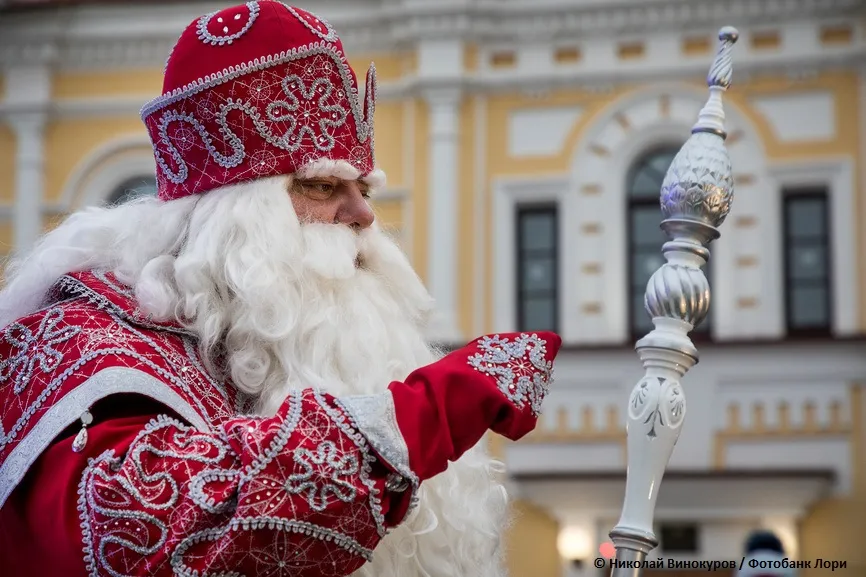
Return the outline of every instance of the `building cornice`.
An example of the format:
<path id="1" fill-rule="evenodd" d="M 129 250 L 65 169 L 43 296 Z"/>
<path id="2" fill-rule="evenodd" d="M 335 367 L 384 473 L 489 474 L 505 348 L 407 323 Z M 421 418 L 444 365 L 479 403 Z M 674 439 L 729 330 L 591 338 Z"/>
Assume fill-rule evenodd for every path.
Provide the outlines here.
<path id="1" fill-rule="evenodd" d="M 706 63 L 701 60 L 685 64 L 662 62 L 625 69 L 557 69 L 544 71 L 526 70 L 502 72 L 483 71 L 446 79 L 428 79 L 411 76 L 395 81 L 380 83 L 377 89 L 379 101 L 399 100 L 409 97 L 427 98 L 432 94 L 453 94 L 492 93 L 507 90 L 530 91 L 541 94 L 555 89 L 578 88 L 590 91 L 608 92 L 623 84 L 658 81 L 659 77 L 669 81 L 695 82 L 701 79 L 706 70 Z M 739 61 L 734 83 L 738 83 L 762 74 L 787 75 L 794 81 L 824 71 L 836 69 L 857 69 L 866 58 L 866 45 L 851 47 L 825 54 L 808 54 L 795 61 L 780 56 L 752 57 L 745 55 Z M 54 117 L 81 117 L 138 115 L 142 105 L 159 95 L 152 93 L 117 96 L 104 96 L 53 100 L 47 105 L 47 112 Z M 0 119 L 29 113 L 46 111 L 46 107 L 42 103 L 21 101 L 13 103 L 0 100 Z"/>
<path id="2" fill-rule="evenodd" d="M 406 50 L 422 39 L 449 37 L 476 44 L 528 41 L 570 42 L 617 35 L 657 34 L 666 31 L 679 35 L 683 30 L 696 33 L 711 32 L 722 25 L 749 26 L 776 25 L 790 20 L 843 20 L 865 15 L 863 0 L 716 0 L 712 2 L 692 2 L 685 0 L 523 0 L 505 3 L 498 0 L 439 0 L 432 2 L 357 0 L 348 7 L 323 0 L 315 8 L 338 28 L 349 53 Z M 81 6 L 5 14 L 0 25 L 0 67 L 39 64 L 47 64 L 62 68 L 161 65 L 183 28 L 198 15 L 224 7 L 225 3 L 195 2 L 157 6 L 129 2 L 121 6 Z"/>

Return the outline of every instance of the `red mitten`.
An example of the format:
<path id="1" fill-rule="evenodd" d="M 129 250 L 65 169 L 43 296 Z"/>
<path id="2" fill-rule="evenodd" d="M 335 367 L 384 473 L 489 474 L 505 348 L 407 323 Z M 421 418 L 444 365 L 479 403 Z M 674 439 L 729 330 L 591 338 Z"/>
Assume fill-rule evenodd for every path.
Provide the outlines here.
<path id="1" fill-rule="evenodd" d="M 408 450 L 410 470 L 422 481 L 440 473 L 479 441 L 489 429 L 515 441 L 533 430 L 551 381 L 554 359 L 561 345 L 561 338 L 552 332 L 506 333 L 484 336 L 453 352 L 436 362 L 412 372 L 404 382 L 393 382 L 389 388 L 393 396 L 397 423 Z"/>

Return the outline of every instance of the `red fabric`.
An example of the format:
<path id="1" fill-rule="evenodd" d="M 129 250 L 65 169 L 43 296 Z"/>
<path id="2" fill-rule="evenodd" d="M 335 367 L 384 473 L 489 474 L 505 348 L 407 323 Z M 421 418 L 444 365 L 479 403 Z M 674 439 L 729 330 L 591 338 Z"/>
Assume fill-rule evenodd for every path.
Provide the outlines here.
<path id="1" fill-rule="evenodd" d="M 22 440 L 34 438 L 34 427 L 55 423 L 44 419 L 49 410 L 67 407 L 69 395 L 107 386 L 117 393 L 124 379 L 145 373 L 173 395 L 177 416 L 190 409 L 210 432 L 193 431 L 187 424 L 157 416 L 169 412 L 163 402 L 98 391 L 88 441 L 82 454 L 70 450 L 79 426 L 74 420 L 62 420 L 60 429 L 71 423 L 50 447 L 23 464 L 27 473 L 0 510 L 0 573 L 22 576 L 108 574 L 107 565 L 120 574 L 166 576 L 177 570 L 240 571 L 245 574 L 290 574 L 294 577 L 345 576 L 364 564 L 386 529 L 400 522 L 406 514 L 419 481 L 435 476 L 481 439 L 487 428 L 516 440 L 534 428 L 561 339 L 552 333 L 486 336 L 389 386 L 390 394 L 336 401 L 309 391 L 289 401 L 274 419 L 238 418 L 246 405 L 229 382 L 216 382 L 202 370 L 193 345 L 178 327 L 154 323 L 140 314 L 129 291 L 110 275 L 83 273 L 64 277 L 53 293 L 54 303 L 6 328 L 0 336 L 0 422 L 5 432 L 0 449 L 0 466 Z M 371 419 L 393 406 L 396 429 L 389 439 Z M 398 473 L 408 481 L 409 491 L 393 493 L 383 489 Z M 118 369 L 120 378 L 108 382 L 88 381 Z M 408 469 L 392 458 L 405 449 Z M 303 486 L 309 473 L 317 482 Z M 156 394 L 142 390 L 126 390 L 141 395 Z M 299 553 L 286 559 L 284 551 Z"/>
<path id="2" fill-rule="evenodd" d="M 157 412 L 165 412 L 165 408 L 142 398 L 105 402 L 105 410 L 93 411 L 97 420 L 89 430 L 88 453 L 83 455 L 74 453 L 71 448 L 76 429 L 71 431 L 47 449 L 31 468 L 19 487 L 9 500 L 0 510 L 0 566 L 3 575 L 19 577 L 43 577 L 51 575 L 77 577 L 86 575 L 83 559 L 77 489 L 89 454 L 95 456 L 107 450 L 124 450 Z M 107 413 L 113 416 L 107 420 L 101 418 Z"/>
<path id="3" fill-rule="evenodd" d="M 0 467 L 4 464 L 19 444 L 65 396 L 101 372 L 133 369 L 164 383 L 161 388 L 175 396 L 208 424 L 215 424 L 249 409 L 248 401 L 233 386 L 221 386 L 203 370 L 203 362 L 188 336 L 178 327 L 165 323 L 154 323 L 139 312 L 132 296 L 113 275 L 82 272 L 63 277 L 55 289 L 55 303 L 6 327 L 0 340 L 0 429 L 7 434 L 0 436 Z M 154 397 L 155 391 L 139 390 L 142 395 Z"/>
<path id="4" fill-rule="evenodd" d="M 436 363 L 413 372 L 404 383 L 396 382 L 389 385 L 394 398 L 399 427 L 409 449 L 411 469 L 422 480 L 434 477 L 478 442 L 489 429 L 512 440 L 518 440 L 534 429 L 541 404 L 547 391 L 552 371 L 552 363 L 561 345 L 560 336 L 550 332 L 539 332 L 534 334 L 506 333 L 492 337 L 482 337 L 451 353 Z"/>
<path id="5" fill-rule="evenodd" d="M 374 68 L 369 69 L 364 102 L 359 101 L 357 78 L 346 60 L 341 42 L 330 24 L 306 11 L 269 0 L 260 0 L 228 8 L 199 18 L 184 30 L 168 59 L 162 96 L 144 106 L 141 114 L 154 146 L 159 194 L 164 201 L 205 192 L 214 188 L 272 175 L 290 174 L 317 159 L 346 160 L 366 176 L 374 168 L 372 127 L 375 95 Z"/>
<path id="6" fill-rule="evenodd" d="M 0 567 L 15 576 L 110 574 L 168 576 L 179 570 L 206 572 L 236 571 L 246 575 L 291 575 L 295 577 L 331 577 L 348 575 L 365 563 L 387 528 L 403 520 L 389 513 L 392 498 L 403 512 L 410 493 L 387 493 L 383 487 L 390 470 L 370 456 L 356 432 L 334 420 L 342 415 L 330 396 L 307 391 L 290 398 L 276 417 L 268 419 L 233 418 L 212 434 L 201 433 L 169 417 L 152 418 L 144 416 L 112 418 L 91 427 L 87 453 L 98 457 L 84 470 L 85 457 L 71 451 L 72 437 L 61 440 L 45 452 L 10 502 L 0 512 Z M 87 550 L 82 561 L 82 538 Z"/>

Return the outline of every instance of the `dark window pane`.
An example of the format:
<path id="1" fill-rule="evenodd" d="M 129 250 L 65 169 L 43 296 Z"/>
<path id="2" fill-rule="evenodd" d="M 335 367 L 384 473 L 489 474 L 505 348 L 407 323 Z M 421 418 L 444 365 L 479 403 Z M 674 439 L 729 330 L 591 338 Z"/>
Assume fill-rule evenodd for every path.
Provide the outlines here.
<path id="1" fill-rule="evenodd" d="M 665 260 L 660 251 L 643 251 L 632 253 L 632 269 L 631 274 L 632 282 L 632 286 L 635 290 L 639 289 L 644 291 L 649 280 L 653 273 L 664 264 Z"/>
<path id="2" fill-rule="evenodd" d="M 808 286 L 795 286 L 790 293 L 790 320 L 791 328 L 821 328 L 829 325 L 829 312 L 827 306 L 827 289 L 823 286 L 812 287 Z"/>
<path id="3" fill-rule="evenodd" d="M 661 152 L 650 159 L 647 164 L 654 170 L 656 174 L 661 176 L 661 180 L 662 182 L 674 158 L 678 152 L 678 148 L 677 150 L 672 150 Z"/>
<path id="4" fill-rule="evenodd" d="M 805 238 L 819 238 L 825 235 L 826 209 L 826 198 L 800 198 L 792 197 L 788 204 L 786 218 L 789 238 L 793 240 Z"/>
<path id="5" fill-rule="evenodd" d="M 698 553 L 698 528 L 696 524 L 663 524 L 661 527 L 659 543 L 662 551 L 666 553 Z"/>
<path id="6" fill-rule="evenodd" d="M 555 246 L 555 213 L 548 211 L 543 212 L 529 213 L 522 214 L 520 218 L 520 226 L 521 246 L 524 251 L 531 250 L 552 250 Z"/>
<path id="7" fill-rule="evenodd" d="M 823 283 L 828 272 L 827 267 L 827 252 L 824 246 L 796 246 L 789 248 L 789 274 L 791 279 L 795 281 L 802 280 L 819 280 Z"/>
<path id="8" fill-rule="evenodd" d="M 629 251 L 629 271 L 631 295 L 629 304 L 633 336 L 639 338 L 653 328 L 651 320 L 644 309 L 644 295 L 647 284 L 653 273 L 665 263 L 661 250 L 663 245 L 668 239 L 660 227 L 662 216 L 658 201 L 662 184 L 669 168 L 680 148 L 678 145 L 655 150 L 638 161 L 631 170 L 627 184 L 630 201 L 628 218 L 630 242 Z M 694 332 L 710 333 L 710 316 Z"/>
<path id="9" fill-rule="evenodd" d="M 784 214 L 786 262 L 785 272 L 787 311 L 787 322 L 789 330 L 827 330 L 831 324 L 831 304 L 829 299 L 832 292 L 830 278 L 830 261 L 828 219 L 828 198 L 826 190 L 799 191 L 786 192 L 784 199 Z"/>
<path id="10" fill-rule="evenodd" d="M 673 159 L 679 151 L 679 147 L 666 147 L 652 152 L 641 159 L 634 165 L 629 175 L 627 183 L 628 195 L 632 198 L 658 198 L 664 178 Z"/>
<path id="11" fill-rule="evenodd" d="M 523 261 L 523 272 L 522 291 L 551 291 L 555 289 L 556 276 L 555 275 L 555 260 L 551 257 L 543 258 L 528 258 Z"/>
<path id="12" fill-rule="evenodd" d="M 662 216 L 660 211 L 658 205 L 649 206 L 637 205 L 632 208 L 631 215 L 631 235 L 633 246 L 645 246 L 656 247 L 660 250 L 662 246 L 667 239 L 660 227 Z"/>
<path id="13" fill-rule="evenodd" d="M 555 302 L 553 298 L 539 297 L 541 298 L 525 298 L 522 304 L 523 314 L 521 330 L 527 331 L 540 330 L 556 330 L 555 306 Z"/>
<path id="14" fill-rule="evenodd" d="M 557 303 L 558 299 L 557 284 L 557 216 L 556 207 L 536 207 L 522 207 L 517 214 L 518 248 L 517 257 L 517 316 L 519 325 L 518 330 L 557 330 Z"/>
<path id="15" fill-rule="evenodd" d="M 660 194 L 661 182 L 652 171 L 645 169 L 641 169 L 636 175 L 632 184 L 630 192 L 631 196 L 636 197 L 658 197 Z"/>
<path id="16" fill-rule="evenodd" d="M 632 326 L 634 334 L 642 336 L 651 330 L 653 326 L 651 318 L 645 308 L 644 303 L 644 290 L 634 291 L 632 295 Z"/>

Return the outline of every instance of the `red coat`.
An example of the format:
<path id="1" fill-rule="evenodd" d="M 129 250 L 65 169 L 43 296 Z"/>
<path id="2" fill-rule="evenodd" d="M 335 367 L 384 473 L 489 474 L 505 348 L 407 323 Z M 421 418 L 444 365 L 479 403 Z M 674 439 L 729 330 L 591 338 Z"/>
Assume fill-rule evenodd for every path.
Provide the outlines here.
<path id="1" fill-rule="evenodd" d="M 364 565 L 388 530 L 400 523 L 412 506 L 419 483 L 439 473 L 481 439 L 488 428 L 515 440 L 533 429 L 561 340 L 551 333 L 486 336 L 372 395 L 337 398 L 310 388 L 290 395 L 274 418 L 240 416 L 249 411 L 250 401 L 206 372 L 196 350 L 195 339 L 177 326 L 151 322 L 138 313 L 130 291 L 110 275 L 82 273 L 63 277 L 45 308 L 5 328 L 0 341 L 0 563 L 3 575 L 28 576 L 65 575 L 291 575 L 297 577 L 346 576 Z M 84 422 L 88 437 L 80 453 L 72 449 L 74 441 Z"/>

